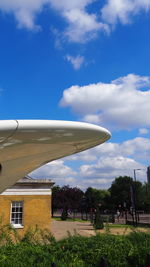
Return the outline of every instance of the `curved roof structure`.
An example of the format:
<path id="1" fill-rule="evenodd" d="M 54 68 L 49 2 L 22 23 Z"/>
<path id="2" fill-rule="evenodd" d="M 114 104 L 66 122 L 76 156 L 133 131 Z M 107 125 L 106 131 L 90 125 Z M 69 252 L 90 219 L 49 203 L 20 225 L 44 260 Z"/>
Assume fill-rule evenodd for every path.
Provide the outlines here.
<path id="1" fill-rule="evenodd" d="M 18 180 L 37 168 L 51 161 L 79 152 L 103 143 L 109 139 L 111 135 L 109 131 L 102 127 L 91 124 L 79 122 L 62 121 L 40 120 L 2 120 L 0 123 L 0 192 L 13 185 Z"/>

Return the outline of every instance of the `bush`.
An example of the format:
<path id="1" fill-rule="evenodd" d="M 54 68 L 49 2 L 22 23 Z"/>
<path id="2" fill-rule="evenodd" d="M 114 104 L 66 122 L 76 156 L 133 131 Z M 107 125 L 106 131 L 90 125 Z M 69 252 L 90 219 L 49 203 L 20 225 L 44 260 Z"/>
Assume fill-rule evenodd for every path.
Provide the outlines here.
<path id="1" fill-rule="evenodd" d="M 4 227 L 0 232 L 0 240 L 2 240 L 0 248 L 0 267 L 24 267 L 28 266 L 39 267 L 45 267 L 50 266 L 54 262 L 57 267 L 96 267 L 100 266 L 101 260 L 102 258 L 106 259 L 110 267 L 145 267 L 146 256 L 150 251 L 150 234 L 138 232 L 133 232 L 129 235 L 125 236 L 116 236 L 109 233 L 107 234 L 100 234 L 90 237 L 85 237 L 77 235 L 72 236 L 70 235 L 66 238 L 57 242 L 48 230 L 41 230 L 38 228 L 28 230 L 23 238 L 14 239 L 9 237 L 12 233 L 9 228 L 5 228 L 5 236 L 4 233 Z"/>
<path id="2" fill-rule="evenodd" d="M 93 222 L 93 227 L 96 229 L 103 229 L 104 227 L 102 216 L 100 215 L 100 211 L 98 207 L 95 214 L 94 224 Z"/>
<path id="3" fill-rule="evenodd" d="M 61 220 L 67 220 L 68 214 L 67 208 L 64 208 L 61 215 Z"/>

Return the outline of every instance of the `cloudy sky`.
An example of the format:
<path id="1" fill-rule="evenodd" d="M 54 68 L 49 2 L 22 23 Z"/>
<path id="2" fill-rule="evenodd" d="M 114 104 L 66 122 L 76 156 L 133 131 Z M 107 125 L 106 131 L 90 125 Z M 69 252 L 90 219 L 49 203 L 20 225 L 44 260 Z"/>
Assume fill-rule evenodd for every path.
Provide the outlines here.
<path id="1" fill-rule="evenodd" d="M 0 32 L 1 36 L 0 47 L 0 119 L 51 119 L 81 121 L 90 122 L 108 128 L 112 133 L 111 141 L 92 149 L 48 164 L 32 173 L 32 177 L 40 177 L 51 178 L 59 185 L 69 184 L 71 186 L 78 186 L 83 189 L 89 186 L 100 188 L 108 188 L 116 176 L 123 175 L 133 176 L 133 169 L 142 169 L 136 172 L 137 178 L 143 182 L 146 181 L 146 168 L 150 163 L 150 0 L 37 0 L 0 0 Z"/>

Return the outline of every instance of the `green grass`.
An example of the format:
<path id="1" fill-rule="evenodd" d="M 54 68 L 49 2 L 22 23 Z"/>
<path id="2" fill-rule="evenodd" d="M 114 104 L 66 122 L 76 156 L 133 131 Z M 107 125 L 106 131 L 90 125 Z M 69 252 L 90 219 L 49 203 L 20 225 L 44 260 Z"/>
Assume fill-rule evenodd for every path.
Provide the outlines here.
<path id="1" fill-rule="evenodd" d="M 89 222 L 91 221 L 87 220 L 83 220 L 79 218 L 74 218 L 76 219 L 71 218 L 67 218 L 67 220 L 65 221 L 71 222 L 75 222 L 75 221 L 84 223 Z M 58 221 L 62 221 L 61 218 L 62 217 L 54 217 L 51 219 Z"/>
<path id="2" fill-rule="evenodd" d="M 108 227 L 111 228 L 131 228 L 132 230 L 133 226 L 124 224 L 108 224 Z M 104 225 L 107 226 L 107 224 Z"/>

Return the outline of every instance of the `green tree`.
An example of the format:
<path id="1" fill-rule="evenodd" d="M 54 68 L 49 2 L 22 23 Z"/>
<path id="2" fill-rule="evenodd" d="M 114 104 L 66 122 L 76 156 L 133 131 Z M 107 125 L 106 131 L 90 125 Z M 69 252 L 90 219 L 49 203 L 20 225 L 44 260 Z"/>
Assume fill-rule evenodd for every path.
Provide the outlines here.
<path id="1" fill-rule="evenodd" d="M 60 189 L 60 187 L 58 186 L 53 186 L 52 189 L 52 216 L 53 218 L 54 210 L 60 208 L 60 202 L 58 197 Z"/>
<path id="2" fill-rule="evenodd" d="M 62 217 L 64 221 L 64 218 L 67 218 L 68 210 L 69 209 L 79 209 L 81 205 L 82 200 L 84 195 L 84 192 L 80 189 L 76 187 L 72 188 L 67 185 L 62 187 L 57 186 L 53 188 L 53 202 L 52 200 L 53 206 L 53 210 L 59 208 L 63 209 L 62 213 Z"/>
<path id="3" fill-rule="evenodd" d="M 101 204 L 102 208 L 105 209 L 107 208 L 109 201 L 110 196 L 110 192 L 107 190 L 97 189 L 91 187 L 87 188 L 87 189 L 85 193 L 86 200 L 88 208 L 93 208 L 93 209 L 97 208 L 98 204 Z"/>
<path id="4" fill-rule="evenodd" d="M 141 205 L 141 197 L 140 199 L 142 187 L 142 183 L 138 181 L 133 181 L 133 178 L 126 176 L 122 176 L 115 178 L 115 179 L 111 186 L 109 190 L 111 195 L 111 199 L 112 207 L 116 209 L 119 205 L 124 206 L 126 202 L 126 206 L 128 209 L 131 205 L 131 191 L 130 189 L 132 185 L 135 187 L 137 203 L 138 209 Z"/>
<path id="5" fill-rule="evenodd" d="M 93 225 L 95 229 L 103 229 L 104 227 L 103 220 L 101 214 L 100 215 L 100 210 L 99 206 L 97 206 L 96 213 L 95 212 L 95 217 Z"/>
<path id="6" fill-rule="evenodd" d="M 142 200 L 142 208 L 146 211 L 150 211 L 150 185 L 149 183 L 145 183 L 142 188 L 142 192 L 141 196 Z"/>

